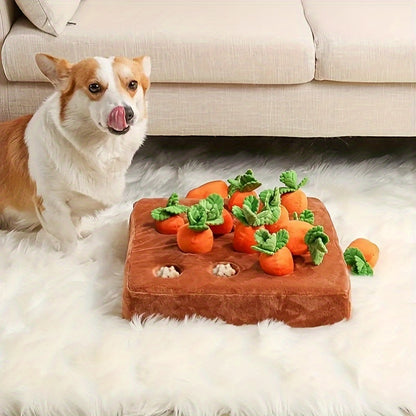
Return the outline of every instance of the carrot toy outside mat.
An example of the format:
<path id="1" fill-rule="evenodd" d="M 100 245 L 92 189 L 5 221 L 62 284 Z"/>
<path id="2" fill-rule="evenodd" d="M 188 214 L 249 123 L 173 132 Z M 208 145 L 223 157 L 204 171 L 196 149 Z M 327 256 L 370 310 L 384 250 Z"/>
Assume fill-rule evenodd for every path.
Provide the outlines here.
<path id="1" fill-rule="evenodd" d="M 246 197 L 249 196 L 253 196 L 257 197 L 256 189 L 262 185 L 253 175 L 253 171 L 249 169 L 243 174 L 238 176 L 233 179 L 228 179 L 229 184 L 228 189 L 228 194 L 229 198 L 228 205 L 228 209 L 232 211 L 233 206 L 237 206 L 241 208 Z"/>
<path id="2" fill-rule="evenodd" d="M 374 272 L 373 273 L 373 269 L 377 262 L 379 257 L 379 247 L 375 244 L 369 240 L 365 238 L 358 238 L 349 244 L 347 248 L 344 253 L 344 259 L 347 265 L 353 274 L 364 276 L 372 276 Z"/>
<path id="3" fill-rule="evenodd" d="M 167 203 L 165 207 L 160 207 L 152 210 L 151 215 L 155 222 L 155 227 L 158 232 L 162 234 L 176 234 L 178 230 L 185 222 L 181 214 L 186 213 L 189 207 L 179 204 L 179 199 L 177 193 L 173 193 L 168 199 Z"/>
<path id="4" fill-rule="evenodd" d="M 308 180 L 307 178 L 303 178 L 298 184 L 298 178 L 296 172 L 292 170 L 284 171 L 280 176 L 280 180 L 285 186 L 279 188 L 281 196 L 281 202 L 284 207 L 288 210 L 290 216 L 295 212 L 300 213 L 308 208 L 307 196 L 300 188 L 306 184 Z"/>
<path id="5" fill-rule="evenodd" d="M 289 237 L 288 231 L 283 229 L 275 233 L 271 233 L 265 229 L 260 229 L 256 231 L 255 236 L 256 244 L 253 249 L 260 252 L 259 259 L 260 266 L 265 273 L 277 276 L 281 276 L 290 274 L 294 272 L 294 263 L 292 254 L 288 248 L 286 247 Z"/>

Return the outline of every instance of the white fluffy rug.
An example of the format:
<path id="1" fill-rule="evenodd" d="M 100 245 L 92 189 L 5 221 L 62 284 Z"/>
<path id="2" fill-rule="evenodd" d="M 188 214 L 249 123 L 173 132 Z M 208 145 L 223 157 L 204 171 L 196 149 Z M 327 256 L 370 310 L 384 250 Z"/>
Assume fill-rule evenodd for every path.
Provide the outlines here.
<path id="1" fill-rule="evenodd" d="M 149 138 L 129 172 L 126 202 L 84 221 L 84 227 L 92 231 L 91 236 L 80 242 L 77 252 L 68 257 L 41 245 L 32 234 L 0 232 L 0 415 L 158 415 L 171 412 L 190 416 L 223 414 L 256 416 L 283 415 L 400 415 L 416 413 L 416 341 L 415 333 L 416 243 L 415 239 L 416 207 L 416 177 L 414 141 L 398 139 L 394 142 L 345 140 L 320 141 L 252 140 L 212 138 L 205 141 Z M 190 319 L 184 322 L 154 319 L 142 322 L 138 318 L 131 323 L 120 318 L 124 255 L 126 247 L 128 219 L 132 202 L 141 197 L 168 196 L 173 190 L 183 195 L 192 187 L 209 180 L 233 177 L 250 167 L 266 186 L 275 186 L 282 170 L 292 168 L 311 179 L 304 191 L 323 200 L 331 214 L 343 248 L 356 237 L 365 236 L 380 245 L 381 256 L 373 278 L 352 277 L 352 318 L 331 326 L 296 330 L 278 322 L 263 322 L 258 325 L 238 327 L 200 319 Z M 249 152 L 242 151 L 243 145 L 252 143 Z M 185 151 L 186 142 L 193 146 Z"/>

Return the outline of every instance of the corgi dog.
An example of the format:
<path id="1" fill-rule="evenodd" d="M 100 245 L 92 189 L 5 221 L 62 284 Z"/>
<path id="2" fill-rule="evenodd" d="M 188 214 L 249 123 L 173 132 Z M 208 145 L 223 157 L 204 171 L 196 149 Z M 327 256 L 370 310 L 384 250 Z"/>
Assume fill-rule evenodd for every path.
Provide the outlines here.
<path id="1" fill-rule="evenodd" d="M 92 57 L 71 65 L 67 60 L 44 54 L 37 54 L 35 58 L 38 67 L 54 86 L 56 91 L 47 98 L 35 113 L 11 121 L 0 123 L 0 228 L 23 230 L 43 229 L 51 238 L 55 248 L 68 251 L 75 248 L 79 237 L 78 226 L 80 218 L 121 201 L 125 185 L 125 175 L 135 153 L 144 141 L 147 123 L 147 108 L 146 93 L 150 85 L 151 61 L 147 56 L 130 59 L 123 57 Z"/>

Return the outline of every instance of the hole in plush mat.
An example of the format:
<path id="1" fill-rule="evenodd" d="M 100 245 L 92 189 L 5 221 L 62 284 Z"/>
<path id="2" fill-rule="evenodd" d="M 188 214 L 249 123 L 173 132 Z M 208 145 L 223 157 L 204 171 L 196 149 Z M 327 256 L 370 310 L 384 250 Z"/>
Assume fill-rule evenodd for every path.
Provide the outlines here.
<path id="1" fill-rule="evenodd" d="M 215 264 L 212 270 L 212 272 L 215 276 L 220 277 L 230 277 L 234 276 L 238 274 L 239 270 L 238 266 L 232 263 L 228 262 L 220 262 L 216 264 Z"/>
<path id="2" fill-rule="evenodd" d="M 179 277 L 182 273 L 182 269 L 179 266 L 175 265 L 162 265 L 164 266 L 159 266 L 154 269 L 154 274 L 156 277 L 165 278 L 175 278 Z"/>

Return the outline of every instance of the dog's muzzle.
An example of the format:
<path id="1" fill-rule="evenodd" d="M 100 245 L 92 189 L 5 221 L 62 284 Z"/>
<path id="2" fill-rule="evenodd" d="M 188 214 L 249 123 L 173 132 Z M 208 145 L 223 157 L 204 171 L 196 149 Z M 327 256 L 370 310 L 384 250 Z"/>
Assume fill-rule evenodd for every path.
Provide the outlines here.
<path id="1" fill-rule="evenodd" d="M 126 133 L 129 131 L 131 123 L 134 117 L 134 113 L 133 109 L 129 106 L 116 106 L 110 113 L 108 117 L 107 124 L 109 131 L 113 134 L 121 135 Z"/>

